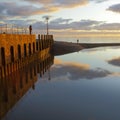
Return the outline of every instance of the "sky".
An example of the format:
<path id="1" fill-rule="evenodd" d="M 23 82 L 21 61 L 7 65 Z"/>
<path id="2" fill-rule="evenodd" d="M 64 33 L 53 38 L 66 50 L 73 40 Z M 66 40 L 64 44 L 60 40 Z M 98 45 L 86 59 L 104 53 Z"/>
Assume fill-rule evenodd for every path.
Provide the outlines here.
<path id="1" fill-rule="evenodd" d="M 116 32 L 120 32 L 120 0 L 0 0 L 0 24 L 15 24 L 21 26 L 27 27 L 32 24 L 34 34 L 35 33 L 38 34 L 38 33 L 42 34 L 46 34 L 46 25 L 45 16 L 49 16 L 49 34 L 54 34 L 56 37 L 73 35 L 74 36 L 78 35 L 85 32 L 97 32 L 95 33 L 102 32 L 108 32 L 112 33 Z"/>

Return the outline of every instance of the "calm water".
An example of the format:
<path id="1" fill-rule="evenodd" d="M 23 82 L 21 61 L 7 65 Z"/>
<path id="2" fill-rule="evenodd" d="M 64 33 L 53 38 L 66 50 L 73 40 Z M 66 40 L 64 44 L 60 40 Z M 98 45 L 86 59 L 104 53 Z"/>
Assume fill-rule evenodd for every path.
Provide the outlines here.
<path id="1" fill-rule="evenodd" d="M 78 39 L 80 43 L 120 43 L 120 37 L 86 37 L 74 38 L 76 37 L 71 38 L 67 37 L 69 38 L 57 38 L 57 40 L 62 41 L 73 42 L 77 42 L 77 38 Z"/>
<path id="2" fill-rule="evenodd" d="M 120 47 L 103 47 L 99 48 L 89 49 L 84 50 L 74 53 L 55 57 L 54 61 L 54 65 L 52 65 L 50 69 L 46 72 L 42 78 L 38 75 L 38 80 L 35 84 L 35 89 L 30 88 L 28 91 L 17 103 L 8 113 L 3 120 L 120 120 Z M 51 78 L 49 81 L 49 77 Z"/>

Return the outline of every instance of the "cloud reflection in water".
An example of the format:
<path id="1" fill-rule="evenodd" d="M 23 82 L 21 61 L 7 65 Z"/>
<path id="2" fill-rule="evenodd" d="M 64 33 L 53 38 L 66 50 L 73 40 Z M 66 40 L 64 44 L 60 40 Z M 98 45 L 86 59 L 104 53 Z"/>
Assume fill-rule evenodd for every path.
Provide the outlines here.
<path id="1" fill-rule="evenodd" d="M 55 59 L 55 63 L 53 67 L 52 68 L 52 77 L 56 78 L 59 77 L 69 80 L 73 80 L 86 79 L 92 79 L 105 77 L 112 74 L 112 73 L 107 70 L 105 70 L 101 68 L 91 69 L 89 65 L 88 64 L 84 64 L 72 62 L 62 62 L 61 60 L 57 59 Z"/>
<path id="2" fill-rule="evenodd" d="M 116 58 L 114 58 L 110 60 L 108 60 L 108 63 L 116 66 L 120 67 L 120 57 Z"/>

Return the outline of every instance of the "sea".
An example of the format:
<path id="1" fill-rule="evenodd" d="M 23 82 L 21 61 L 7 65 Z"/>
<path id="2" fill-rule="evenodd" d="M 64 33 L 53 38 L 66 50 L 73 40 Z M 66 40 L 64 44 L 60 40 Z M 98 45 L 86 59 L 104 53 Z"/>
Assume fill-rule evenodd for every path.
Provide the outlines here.
<path id="1" fill-rule="evenodd" d="M 14 105 L 8 105 L 11 106 L 7 113 L 3 116 L 2 120 L 120 120 L 120 46 L 115 46 L 111 47 L 109 46 L 107 47 L 99 47 L 81 50 L 77 52 L 62 55 L 53 57 L 53 61 L 50 67 L 47 67 L 45 71 L 40 74 L 40 71 L 36 76 L 36 81 L 34 82 L 34 86 L 30 86 L 28 90 L 22 95 Z M 98 37 L 92 38 L 87 38 L 79 38 L 79 43 L 120 43 L 120 38 L 96 38 Z M 71 39 L 65 38 L 61 41 L 77 42 L 77 39 Z"/>
<path id="2" fill-rule="evenodd" d="M 77 39 L 79 42 L 80 43 L 120 43 L 120 37 L 114 37 L 116 36 L 110 37 L 106 37 L 102 36 L 104 37 L 65 37 L 67 38 L 61 37 L 55 38 L 55 41 L 63 41 L 77 43 Z"/>

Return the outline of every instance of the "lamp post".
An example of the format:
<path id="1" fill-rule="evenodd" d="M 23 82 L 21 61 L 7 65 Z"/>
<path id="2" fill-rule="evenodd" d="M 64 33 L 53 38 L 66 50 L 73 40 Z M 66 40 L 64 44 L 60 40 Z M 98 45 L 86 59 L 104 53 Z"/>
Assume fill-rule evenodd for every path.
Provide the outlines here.
<path id="1" fill-rule="evenodd" d="M 48 22 L 50 18 L 50 16 L 43 16 L 43 17 L 46 21 L 46 26 L 47 24 L 46 28 L 47 26 L 47 36 L 49 33 L 49 27 Z"/>
<path id="2" fill-rule="evenodd" d="M 45 17 L 47 24 L 47 36 L 49 34 L 49 30 L 48 23 L 49 17 L 47 16 Z"/>

